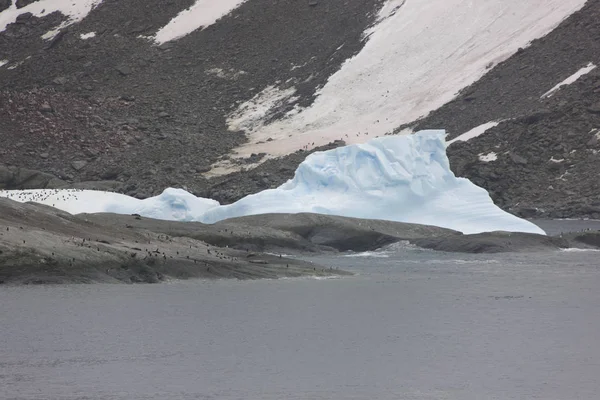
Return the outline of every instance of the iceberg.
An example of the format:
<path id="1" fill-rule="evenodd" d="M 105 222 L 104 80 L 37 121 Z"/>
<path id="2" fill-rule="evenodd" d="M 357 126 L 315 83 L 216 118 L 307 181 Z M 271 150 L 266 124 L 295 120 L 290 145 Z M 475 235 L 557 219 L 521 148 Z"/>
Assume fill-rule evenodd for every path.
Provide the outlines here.
<path id="1" fill-rule="evenodd" d="M 279 187 L 248 196 L 230 205 L 220 205 L 217 201 L 197 197 L 181 189 L 169 188 L 156 197 L 140 200 L 119 194 L 84 190 L 50 190 L 4 191 L 0 195 L 22 201 L 35 201 L 50 205 L 71 213 L 94 212 L 109 212 L 123 214 L 135 214 L 160 219 L 212 223 L 229 218 L 268 213 L 292 213 L 309 212 L 359 218 L 378 219 L 432 225 L 457 230 L 467 234 L 495 231 L 509 231 L 545 234 L 543 230 L 532 223 L 505 212 L 495 205 L 486 191 L 464 178 L 457 178 L 451 170 L 446 153 L 445 131 L 433 129 L 406 136 L 387 136 L 373 139 L 363 144 L 355 144 L 309 155 L 296 171 L 294 178 Z"/>

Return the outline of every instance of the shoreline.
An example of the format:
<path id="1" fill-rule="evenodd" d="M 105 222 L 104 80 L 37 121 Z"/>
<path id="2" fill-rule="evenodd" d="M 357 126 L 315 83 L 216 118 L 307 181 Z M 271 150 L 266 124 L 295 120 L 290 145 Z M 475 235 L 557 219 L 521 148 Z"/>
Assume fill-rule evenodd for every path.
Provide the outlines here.
<path id="1" fill-rule="evenodd" d="M 307 213 L 297 214 L 264 214 L 231 219 L 212 224 L 156 220 L 135 215 L 95 214 L 72 215 L 48 206 L 35 203 L 22 203 L 0 198 L 0 285 L 92 283 L 158 283 L 173 279 L 265 279 L 344 276 L 352 273 L 304 261 L 294 256 L 371 251 L 403 240 L 421 248 L 437 251 L 471 253 L 534 252 L 574 248 L 585 249 L 600 249 L 600 231 L 574 232 L 556 236 L 503 232 L 497 232 L 469 235 L 443 228 L 378 220 L 368 220 Z"/>

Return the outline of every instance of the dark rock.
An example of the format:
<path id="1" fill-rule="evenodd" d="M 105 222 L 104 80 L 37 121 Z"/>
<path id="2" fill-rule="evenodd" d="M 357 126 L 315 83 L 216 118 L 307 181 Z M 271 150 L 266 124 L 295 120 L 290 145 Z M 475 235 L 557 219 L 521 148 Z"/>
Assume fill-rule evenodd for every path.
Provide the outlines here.
<path id="1" fill-rule="evenodd" d="M 79 172 L 81 170 L 87 165 L 87 161 L 81 160 L 76 160 L 78 161 L 73 161 L 71 164 L 72 168 Z"/>
<path id="2" fill-rule="evenodd" d="M 210 171 L 211 169 L 211 167 L 207 165 L 203 165 L 205 166 L 197 166 L 195 167 L 195 171 L 198 173 L 205 173 Z"/>
<path id="3" fill-rule="evenodd" d="M 1 12 L 7 9 L 11 6 L 12 0 L 0 0 L 0 12 Z"/>
<path id="4" fill-rule="evenodd" d="M 55 188 L 60 187 L 66 183 L 53 175 L 34 170 L 0 165 L 0 189 L 12 190 L 17 189 L 26 189 Z"/>
<path id="5" fill-rule="evenodd" d="M 600 114 L 600 102 L 597 102 L 586 109 L 591 113 L 596 114 Z"/>
<path id="6" fill-rule="evenodd" d="M 53 112 L 53 110 L 52 106 L 48 103 L 43 103 L 40 107 L 39 109 L 40 111 L 45 113 L 49 113 Z"/>
<path id="7" fill-rule="evenodd" d="M 123 172 L 123 168 L 118 166 L 114 166 L 114 167 L 109 168 L 101 172 L 99 176 L 103 179 L 106 180 L 112 180 L 116 178 Z"/>
<path id="8" fill-rule="evenodd" d="M 468 253 L 492 253 L 515 252 L 534 252 L 560 249 L 570 247 L 569 243 L 566 239 L 555 237 L 540 235 L 523 233 L 501 232 L 491 232 L 471 235 L 451 236 L 427 238 L 410 240 L 411 243 L 424 248 L 438 251 Z"/>
<path id="9" fill-rule="evenodd" d="M 61 76 L 54 79 L 53 82 L 54 83 L 58 85 L 65 85 L 68 81 L 67 77 Z"/>
<path id="10" fill-rule="evenodd" d="M 16 4 L 17 9 L 23 8 L 24 7 L 37 1 L 39 0 L 16 0 L 15 4 Z"/>
<path id="11" fill-rule="evenodd" d="M 63 186 L 62 189 L 74 189 L 91 190 L 95 190 L 115 192 L 120 192 L 124 190 L 122 182 L 108 180 L 104 181 L 89 181 L 70 183 Z"/>
<path id="12" fill-rule="evenodd" d="M 26 13 L 19 14 L 16 18 L 16 23 L 24 23 L 28 20 L 33 17 L 33 14 L 30 12 L 24 12 Z"/>
<path id="13" fill-rule="evenodd" d="M 34 3 L 39 0 L 18 0 L 14 3 L 17 7 L 18 8 L 22 8 L 27 6 L 31 4 L 32 3 Z"/>
<path id="14" fill-rule="evenodd" d="M 528 162 L 529 161 L 525 158 L 515 153 L 510 153 L 510 155 L 509 155 L 512 161 L 517 164 L 526 165 Z"/>
<path id="15" fill-rule="evenodd" d="M 132 72 L 132 68 L 127 65 L 120 65 L 116 67 L 116 69 L 122 76 L 126 76 L 131 74 Z"/>

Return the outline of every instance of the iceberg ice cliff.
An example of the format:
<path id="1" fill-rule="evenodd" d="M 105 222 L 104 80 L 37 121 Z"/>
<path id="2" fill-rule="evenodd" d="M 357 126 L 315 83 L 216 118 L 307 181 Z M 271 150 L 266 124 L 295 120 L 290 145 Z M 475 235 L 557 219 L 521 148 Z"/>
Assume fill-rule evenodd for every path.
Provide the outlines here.
<path id="1" fill-rule="evenodd" d="M 433 225 L 457 230 L 467 234 L 498 230 L 544 234 L 536 225 L 505 212 L 493 204 L 487 192 L 466 179 L 455 177 L 449 166 L 444 131 L 423 131 L 413 135 L 380 137 L 363 144 L 352 145 L 310 155 L 298 168 L 293 179 L 279 187 L 248 196 L 230 205 L 221 205 L 213 200 L 196 197 L 181 189 L 166 189 L 161 195 L 141 201 L 124 195 L 86 191 L 70 191 L 67 197 L 63 191 L 40 190 L 34 191 L 19 191 L 18 199 L 14 191 L 0 192 L 1 195 L 24 201 L 31 199 L 74 213 L 89 212 L 111 212 L 125 214 L 135 213 L 152 218 L 213 223 L 227 218 L 266 213 L 291 213 L 308 212 Z"/>

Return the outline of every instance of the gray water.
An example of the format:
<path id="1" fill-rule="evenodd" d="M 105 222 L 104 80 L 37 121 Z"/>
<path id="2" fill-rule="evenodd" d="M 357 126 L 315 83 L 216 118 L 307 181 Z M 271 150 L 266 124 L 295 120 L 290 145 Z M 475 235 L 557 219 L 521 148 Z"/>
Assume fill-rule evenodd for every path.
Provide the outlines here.
<path id="1" fill-rule="evenodd" d="M 353 399 L 597 399 L 600 392 L 600 252 L 559 252 L 530 255 L 471 256 L 430 252 L 397 246 L 383 251 L 357 255 L 315 258 L 319 262 L 357 272 L 356 276 L 324 280 L 306 279 L 249 281 L 191 281 L 152 285 L 84 285 L 0 288 L 0 399 Z"/>

